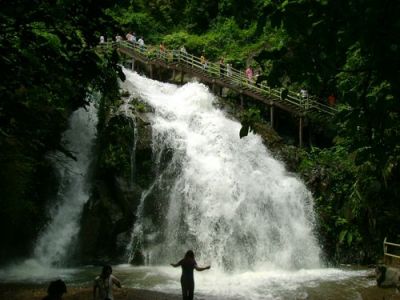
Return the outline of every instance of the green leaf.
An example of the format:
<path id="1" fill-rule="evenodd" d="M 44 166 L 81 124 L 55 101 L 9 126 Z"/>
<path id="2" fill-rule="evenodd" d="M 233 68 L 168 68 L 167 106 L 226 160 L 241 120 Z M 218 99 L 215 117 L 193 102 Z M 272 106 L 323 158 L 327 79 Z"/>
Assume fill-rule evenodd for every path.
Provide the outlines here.
<path id="1" fill-rule="evenodd" d="M 61 48 L 62 45 L 60 40 L 58 36 L 55 34 L 49 32 L 44 29 L 36 27 L 37 28 L 33 28 L 32 32 L 38 37 L 39 37 L 43 38 L 46 42 L 47 45 L 53 48 L 58 49 L 56 48 Z"/>
<path id="2" fill-rule="evenodd" d="M 342 243 L 343 242 L 346 235 L 348 231 L 349 230 L 345 229 L 341 231 L 339 235 L 339 243 Z"/>
<path id="3" fill-rule="evenodd" d="M 347 237 L 347 242 L 348 246 L 350 246 L 353 240 L 353 236 L 352 232 L 348 232 Z"/>

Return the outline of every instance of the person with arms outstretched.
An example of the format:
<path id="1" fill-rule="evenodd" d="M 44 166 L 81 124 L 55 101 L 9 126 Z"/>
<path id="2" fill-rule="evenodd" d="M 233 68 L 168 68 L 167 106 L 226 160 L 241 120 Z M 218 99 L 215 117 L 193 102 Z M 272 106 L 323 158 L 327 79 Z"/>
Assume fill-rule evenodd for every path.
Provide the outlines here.
<path id="1" fill-rule="evenodd" d="M 183 258 L 177 264 L 171 263 L 172 266 L 175 267 L 181 266 L 182 270 L 181 281 L 183 300 L 193 300 L 194 294 L 194 276 L 193 272 L 195 268 L 198 271 L 203 271 L 211 268 L 211 266 L 199 267 L 195 259 L 194 253 L 192 250 L 188 250 Z"/>
<path id="2" fill-rule="evenodd" d="M 101 300 L 113 300 L 113 293 L 112 288 L 114 284 L 118 287 L 121 288 L 121 284 L 119 280 L 113 275 L 112 274 L 112 268 L 110 265 L 107 265 L 103 266 L 101 274 L 97 276 L 94 282 L 93 291 L 93 299 L 96 300 L 96 299 Z M 98 289 L 98 294 L 97 292 Z"/>

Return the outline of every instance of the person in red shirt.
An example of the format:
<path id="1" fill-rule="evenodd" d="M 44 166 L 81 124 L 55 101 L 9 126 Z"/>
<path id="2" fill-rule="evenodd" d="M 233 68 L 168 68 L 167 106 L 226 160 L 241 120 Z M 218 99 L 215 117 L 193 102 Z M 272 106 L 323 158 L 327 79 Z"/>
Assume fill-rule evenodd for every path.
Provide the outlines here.
<path id="1" fill-rule="evenodd" d="M 328 102 L 329 106 L 335 106 L 336 102 L 336 98 L 333 93 L 329 95 L 328 98 Z"/>

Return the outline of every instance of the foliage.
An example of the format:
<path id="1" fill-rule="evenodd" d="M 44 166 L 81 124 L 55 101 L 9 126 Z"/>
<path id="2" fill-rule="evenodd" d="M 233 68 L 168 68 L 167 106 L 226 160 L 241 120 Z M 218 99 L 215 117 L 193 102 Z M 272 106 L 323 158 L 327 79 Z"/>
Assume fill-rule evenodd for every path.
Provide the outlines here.
<path id="1" fill-rule="evenodd" d="M 141 113 L 147 112 L 148 111 L 148 107 L 144 104 L 146 103 L 140 102 L 136 102 L 134 106 L 136 111 L 140 112 Z"/>
<path id="2" fill-rule="evenodd" d="M 338 177 L 341 187 L 331 187 L 327 193 L 333 193 L 334 199 L 350 207 L 357 212 L 351 222 L 346 218 L 338 219 L 343 221 L 327 223 L 335 232 L 337 240 L 353 242 L 360 237 L 366 245 L 368 242 L 377 249 L 385 236 L 397 237 L 398 231 L 396 217 L 400 212 L 397 204 L 400 194 L 398 183 L 400 177 L 398 140 L 400 131 L 399 105 L 400 91 L 400 48 L 398 34 L 400 27 L 395 11 L 399 11 L 400 3 L 392 1 L 338 1 L 329 0 L 307 1 L 298 1 L 264 1 L 264 7 L 258 20 L 258 28 L 266 29 L 272 26 L 277 30 L 284 30 L 286 36 L 283 47 L 267 49 L 260 54 L 259 60 L 271 67 L 268 71 L 268 81 L 278 85 L 284 81 L 290 82 L 306 88 L 313 94 L 317 94 L 322 98 L 333 92 L 338 96 L 339 102 L 345 106 L 338 115 L 338 130 L 334 148 L 325 150 L 331 154 L 340 153 L 342 160 L 354 165 L 353 172 L 356 180 Z M 334 178 L 338 175 L 333 168 L 329 168 L 330 177 Z M 341 201 L 345 191 L 349 198 Z M 329 203 L 324 207 L 329 210 Z"/>
<path id="3" fill-rule="evenodd" d="M 239 134 L 240 138 L 247 136 L 249 132 L 256 132 L 255 125 L 256 124 L 261 122 L 260 110 L 257 108 L 250 108 L 248 109 L 243 111 L 241 117 L 241 121 L 242 127 L 240 130 Z"/>
<path id="4" fill-rule="evenodd" d="M 145 12 L 137 12 L 124 8 L 119 7 L 107 10 L 107 14 L 117 23 L 119 24 L 119 28 L 109 28 L 107 32 L 106 31 L 106 36 L 113 39 L 115 35 L 119 34 L 122 36 L 129 32 L 134 32 L 138 38 L 142 36 L 146 43 L 155 43 L 160 37 L 160 33 L 164 32 L 165 28 L 155 19 L 152 16 Z"/>
<path id="5" fill-rule="evenodd" d="M 21 237 L 27 241 L 32 238 L 46 219 L 41 209 L 45 204 L 44 195 L 49 184 L 45 175 L 50 169 L 45 154 L 55 150 L 67 153 L 60 141 L 60 134 L 66 129 L 68 117 L 73 110 L 86 104 L 88 91 L 98 90 L 105 95 L 100 102 L 100 134 L 107 132 L 107 112 L 119 96 L 116 73 L 122 78 L 121 70 L 115 65 L 119 59 L 116 51 L 94 51 L 99 35 L 112 36 L 134 30 L 138 36 L 143 35 L 147 44 L 164 41 L 167 47 L 176 48 L 184 45 L 189 52 L 199 56 L 203 51 L 209 60 L 216 61 L 222 56 L 236 68 L 242 68 L 255 61 L 270 85 L 303 88 L 323 99 L 331 93 L 336 94 L 339 104 L 334 145 L 327 149 L 312 148 L 309 152 L 302 150 L 302 162 L 298 170 L 308 182 L 315 196 L 321 236 L 329 257 L 338 257 L 353 247 L 362 250 L 366 259 L 379 252 L 380 244 L 384 236 L 393 237 L 398 235 L 397 221 L 400 210 L 398 203 L 400 196 L 400 147 L 398 142 L 400 135 L 399 101 L 400 93 L 400 24 L 396 13 L 400 10 L 399 1 L 288 0 L 284 1 L 266 0 L 208 0 L 198 1 L 124 0 L 113 2 L 106 0 L 93 1 L 61 0 L 55 5 L 48 1 L 26 1 L 18 0 L 2 4 L 0 19 L 1 36 L 0 79 L 0 214 L 3 240 L 6 245 L 0 254 L 0 260 L 8 250 L 19 244 Z M 104 168 L 123 173 L 127 170 L 128 155 L 111 134 L 108 139 L 116 142 L 103 151 Z M 259 110 L 251 108 L 243 113 L 240 137 L 247 135 L 261 119 Z M 22 220 L 28 220 L 21 230 L 9 233 L 4 229 L 10 224 L 20 224 Z M 124 135 L 125 126 L 118 126 L 114 129 Z"/>
<path id="6" fill-rule="evenodd" d="M 331 257 L 335 256 L 334 252 L 343 247 L 347 247 L 351 246 L 353 250 L 362 249 L 362 243 L 365 242 L 359 232 L 364 231 L 362 221 L 360 224 L 360 216 L 365 208 L 361 206 L 357 172 L 357 167 L 351 159 L 345 159 L 347 153 L 345 148 L 339 146 L 328 149 L 319 149 L 314 147 L 309 151 L 303 151 L 301 163 L 298 170 L 303 178 L 307 179 L 307 184 L 314 192 L 316 209 L 319 227 L 319 234 L 321 239 L 326 247 L 327 254 Z"/>
<path id="7" fill-rule="evenodd" d="M 29 244 L 46 220 L 45 211 L 46 199 L 54 192 L 49 187 L 56 186 L 56 181 L 46 156 L 49 152 L 60 151 L 70 156 L 60 141 L 62 132 L 66 129 L 68 117 L 72 111 L 87 104 L 87 94 L 90 89 L 107 89 L 108 79 L 114 78 L 117 70 L 116 63 L 107 65 L 105 56 L 101 57 L 93 50 L 98 40 L 97 30 L 101 31 L 106 27 L 107 17 L 102 13 L 108 1 L 97 1 L 94 7 L 90 1 L 58 1 L 56 5 L 48 1 L 24 1 L 3 2 L 0 17 L 1 30 L 0 47 L 2 51 L 0 62 L 0 149 L 1 156 L 0 163 L 0 228 L 4 246 L 0 254 L 0 260 L 29 251 Z M 10 225 L 15 225 L 12 231 L 8 230 Z"/>
<path id="8" fill-rule="evenodd" d="M 255 34 L 255 23 L 247 29 L 240 29 L 233 18 L 221 19 L 220 18 L 217 24 L 216 22 L 209 31 L 201 35 L 191 34 L 186 31 L 181 30 L 164 36 L 163 41 L 168 47 L 177 49 L 181 46 L 184 45 L 187 51 L 195 55 L 199 56 L 203 53 L 208 60 L 218 61 L 220 57 L 224 57 L 226 62 L 230 62 L 234 64 L 234 67 L 240 68 L 244 66 L 247 56 L 251 53 L 256 51 L 263 44 L 263 40 L 258 40 Z"/>
<path id="9" fill-rule="evenodd" d="M 365 246 L 365 257 L 372 257 L 378 250 L 384 235 L 397 236 L 396 217 L 400 212 L 396 203 L 400 192 L 398 188 L 400 148 L 398 144 L 400 129 L 398 102 L 400 93 L 399 60 L 399 23 L 395 14 L 400 5 L 394 1 L 344 1 L 322 0 L 313 1 L 293 0 L 284 1 L 264 0 L 241 1 L 223 0 L 213 1 L 161 2 L 156 0 L 148 2 L 137 0 L 128 2 L 131 9 L 119 14 L 124 17 L 114 19 L 144 32 L 150 40 L 162 39 L 169 48 L 178 48 L 183 44 L 190 53 L 200 55 L 203 51 L 207 59 L 215 61 L 223 56 L 237 68 L 242 68 L 255 60 L 270 85 L 297 89 L 304 88 L 323 99 L 333 92 L 337 97 L 340 111 L 334 124 L 329 125 L 331 132 L 336 132 L 333 147 L 326 149 L 313 148 L 309 153 L 303 152 L 303 160 L 299 170 L 314 192 L 320 223 L 320 231 L 329 256 L 336 257 L 353 247 L 361 249 Z M 256 110 L 251 109 L 244 112 L 242 119 L 241 137 L 245 136 L 260 119 Z"/>

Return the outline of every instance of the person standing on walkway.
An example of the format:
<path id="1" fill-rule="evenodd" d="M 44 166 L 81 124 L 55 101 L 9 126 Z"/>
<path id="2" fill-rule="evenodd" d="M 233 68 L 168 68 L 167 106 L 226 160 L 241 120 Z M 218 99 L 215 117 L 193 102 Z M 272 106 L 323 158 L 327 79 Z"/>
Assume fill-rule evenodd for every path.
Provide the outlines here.
<path id="1" fill-rule="evenodd" d="M 140 37 L 137 43 L 138 43 L 138 44 L 140 48 L 140 50 L 144 50 L 144 44 L 145 46 L 143 38 L 144 37 Z"/>
<path id="2" fill-rule="evenodd" d="M 249 66 L 245 71 L 246 76 L 249 84 L 250 83 L 251 83 L 253 79 L 253 71 L 251 67 Z"/>
<path id="3" fill-rule="evenodd" d="M 227 77 L 231 77 L 232 75 L 232 65 L 229 63 L 226 64 L 226 69 Z"/>
<path id="4" fill-rule="evenodd" d="M 117 42 L 121 42 L 122 40 L 122 35 L 121 37 L 118 33 L 115 37 L 115 41 Z"/>
<path id="5" fill-rule="evenodd" d="M 171 266 L 176 267 L 181 266 L 182 270 L 181 281 L 182 292 L 183 300 L 193 300 L 194 294 L 194 276 L 193 272 L 195 268 L 198 271 L 202 271 L 207 270 L 211 268 L 211 266 L 199 267 L 195 259 L 194 253 L 192 250 L 188 250 L 183 258 L 177 264 L 171 263 Z"/>
<path id="6" fill-rule="evenodd" d="M 206 59 L 204 53 L 202 53 L 202 55 L 200 57 L 200 64 L 202 65 L 203 69 L 206 69 Z"/>
<path id="7" fill-rule="evenodd" d="M 159 46 L 159 56 L 160 58 L 164 58 L 165 56 L 165 46 L 163 42 L 161 42 Z"/>
<path id="8" fill-rule="evenodd" d="M 219 63 L 220 73 L 220 77 L 224 77 L 225 75 L 225 66 L 224 57 L 221 57 Z"/>
<path id="9" fill-rule="evenodd" d="M 112 292 L 113 285 L 115 285 L 120 288 L 121 288 L 121 284 L 118 278 L 117 278 L 113 275 L 112 274 L 112 268 L 110 265 L 106 265 L 104 266 L 103 266 L 101 274 L 95 278 L 94 284 L 93 287 L 93 300 L 113 300 L 113 290 Z M 98 289 L 98 294 L 97 292 Z"/>
<path id="10" fill-rule="evenodd" d="M 131 36 L 131 38 L 130 42 L 135 45 L 137 42 L 137 40 L 135 32 L 133 32 Z"/>
<path id="11" fill-rule="evenodd" d="M 181 53 L 186 54 L 187 54 L 187 53 L 186 49 L 184 45 L 182 45 L 180 49 Z"/>
<path id="12" fill-rule="evenodd" d="M 130 42 L 131 42 L 132 38 L 132 36 L 131 32 L 128 32 L 125 37 L 126 37 L 126 40 Z"/>
<path id="13" fill-rule="evenodd" d="M 331 107 L 335 106 L 336 102 L 336 98 L 334 94 L 332 92 L 328 97 L 328 102 L 329 106 L 333 106 Z"/>

